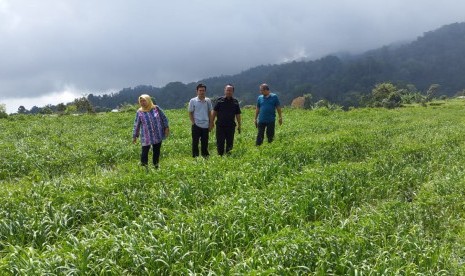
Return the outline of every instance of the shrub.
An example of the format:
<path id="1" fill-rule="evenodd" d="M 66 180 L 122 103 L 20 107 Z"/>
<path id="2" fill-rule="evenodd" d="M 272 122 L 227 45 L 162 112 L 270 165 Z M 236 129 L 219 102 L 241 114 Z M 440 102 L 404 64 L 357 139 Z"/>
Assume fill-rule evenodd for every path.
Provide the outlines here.
<path id="1" fill-rule="evenodd" d="M 7 118 L 8 116 L 8 114 L 6 112 L 6 108 L 5 104 L 0 104 L 0 118 Z"/>

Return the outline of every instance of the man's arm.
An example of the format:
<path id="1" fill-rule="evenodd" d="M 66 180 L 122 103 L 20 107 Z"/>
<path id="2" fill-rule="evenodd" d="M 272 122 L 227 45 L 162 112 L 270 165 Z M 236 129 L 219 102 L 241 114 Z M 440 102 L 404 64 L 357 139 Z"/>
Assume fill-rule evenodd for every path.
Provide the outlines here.
<path id="1" fill-rule="evenodd" d="M 192 125 L 196 124 L 195 123 L 193 112 L 189 112 L 189 117 Z"/>
<path id="2" fill-rule="evenodd" d="M 211 113 L 210 125 L 210 129 L 211 131 L 214 127 L 214 123 L 217 116 L 217 111 L 213 110 Z"/>
<path id="3" fill-rule="evenodd" d="M 280 106 L 277 106 L 276 109 L 278 113 L 278 117 L 279 119 L 278 118 L 279 125 L 282 125 L 282 111 Z"/>
<path id="4" fill-rule="evenodd" d="M 241 116 L 240 114 L 236 114 L 237 127 L 239 135 L 241 132 Z"/>
<path id="5" fill-rule="evenodd" d="M 259 110 L 258 105 L 256 108 L 254 122 L 256 127 L 258 127 L 258 124 L 257 119 L 259 114 L 260 108 Z"/>
<path id="6" fill-rule="evenodd" d="M 189 116 L 192 126 L 193 125 L 195 124 L 194 115 L 194 105 L 192 100 L 192 98 L 189 102 L 188 108 Z"/>

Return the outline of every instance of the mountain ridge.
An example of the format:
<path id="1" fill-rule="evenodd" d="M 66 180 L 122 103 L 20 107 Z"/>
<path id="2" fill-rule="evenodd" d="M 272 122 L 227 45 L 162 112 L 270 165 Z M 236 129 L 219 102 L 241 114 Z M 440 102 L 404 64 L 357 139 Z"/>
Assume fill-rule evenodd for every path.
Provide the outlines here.
<path id="1" fill-rule="evenodd" d="M 440 93 L 450 96 L 465 88 L 465 54 L 465 22 L 445 25 L 435 30 L 426 32 L 409 43 L 391 46 L 385 46 L 356 55 L 341 57 L 334 55 L 328 55 L 318 59 L 306 61 L 295 61 L 278 64 L 260 65 L 244 70 L 237 74 L 216 76 L 185 84 L 181 82 L 172 82 L 161 88 L 146 85 L 142 85 L 132 88 L 125 88 L 115 94 L 98 96 L 88 95 L 89 101 L 95 106 L 109 108 L 113 108 L 124 103 L 134 103 L 140 94 L 147 93 L 154 97 L 159 104 L 166 108 L 182 108 L 191 97 L 195 96 L 195 85 L 201 82 L 206 84 L 208 88 L 207 92 L 210 97 L 222 96 L 224 84 L 233 83 L 236 89 L 235 95 L 244 104 L 254 104 L 257 96 L 258 85 L 265 82 L 269 84 L 273 91 L 280 95 L 283 104 L 287 105 L 296 97 L 311 93 L 315 100 L 324 99 L 343 105 L 356 105 L 356 98 L 368 94 L 377 83 L 389 81 L 401 86 L 409 84 L 414 86 L 420 91 L 424 91 L 433 83 L 441 85 Z"/>

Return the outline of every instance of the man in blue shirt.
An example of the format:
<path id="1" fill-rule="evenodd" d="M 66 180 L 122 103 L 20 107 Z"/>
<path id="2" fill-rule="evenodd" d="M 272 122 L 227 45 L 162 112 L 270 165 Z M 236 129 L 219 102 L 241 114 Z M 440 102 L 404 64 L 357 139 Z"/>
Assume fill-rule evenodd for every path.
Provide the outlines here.
<path id="1" fill-rule="evenodd" d="M 270 93 L 268 84 L 260 84 L 260 91 L 261 95 L 258 97 L 257 101 L 254 124 L 258 128 L 258 132 L 256 140 L 256 145 L 258 146 L 262 144 L 264 139 L 265 129 L 267 137 L 269 144 L 273 141 L 275 131 L 275 127 L 276 111 L 277 111 L 279 117 L 278 121 L 280 126 L 282 123 L 282 113 L 279 99 L 277 95 L 273 93 Z"/>

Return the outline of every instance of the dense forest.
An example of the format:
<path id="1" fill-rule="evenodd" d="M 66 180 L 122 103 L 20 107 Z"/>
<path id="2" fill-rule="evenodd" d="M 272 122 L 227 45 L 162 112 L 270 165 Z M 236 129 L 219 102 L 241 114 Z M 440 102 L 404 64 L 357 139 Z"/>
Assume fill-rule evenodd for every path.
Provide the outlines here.
<path id="1" fill-rule="evenodd" d="M 222 95 L 224 84 L 231 83 L 235 85 L 235 96 L 240 100 L 242 105 L 254 104 L 258 93 L 258 84 L 265 82 L 271 85 L 272 91 L 280 95 L 283 104 L 288 106 L 294 98 L 308 94 L 316 101 L 321 99 L 344 106 L 358 106 L 364 95 L 370 94 L 376 84 L 387 82 L 394 83 L 397 87 L 407 89 L 412 92 L 425 93 L 432 84 L 437 85 L 439 95 L 452 96 L 465 89 L 465 21 L 444 26 L 434 31 L 427 32 L 410 43 L 387 46 L 357 55 L 330 55 L 317 60 L 309 61 L 297 61 L 274 65 L 263 65 L 252 68 L 235 75 L 219 76 L 205 79 L 198 81 L 206 84 L 208 96 L 214 98 Z M 172 82 L 161 88 L 144 85 L 131 88 L 125 88 L 116 93 L 101 95 L 87 95 L 88 102 L 98 111 L 112 110 L 126 104 L 135 104 L 138 96 L 143 93 L 150 94 L 156 102 L 166 109 L 177 108 L 182 108 L 191 97 L 195 96 L 195 87 L 198 82 L 185 84 L 180 82 Z M 50 107 L 56 110 L 56 105 Z"/>

